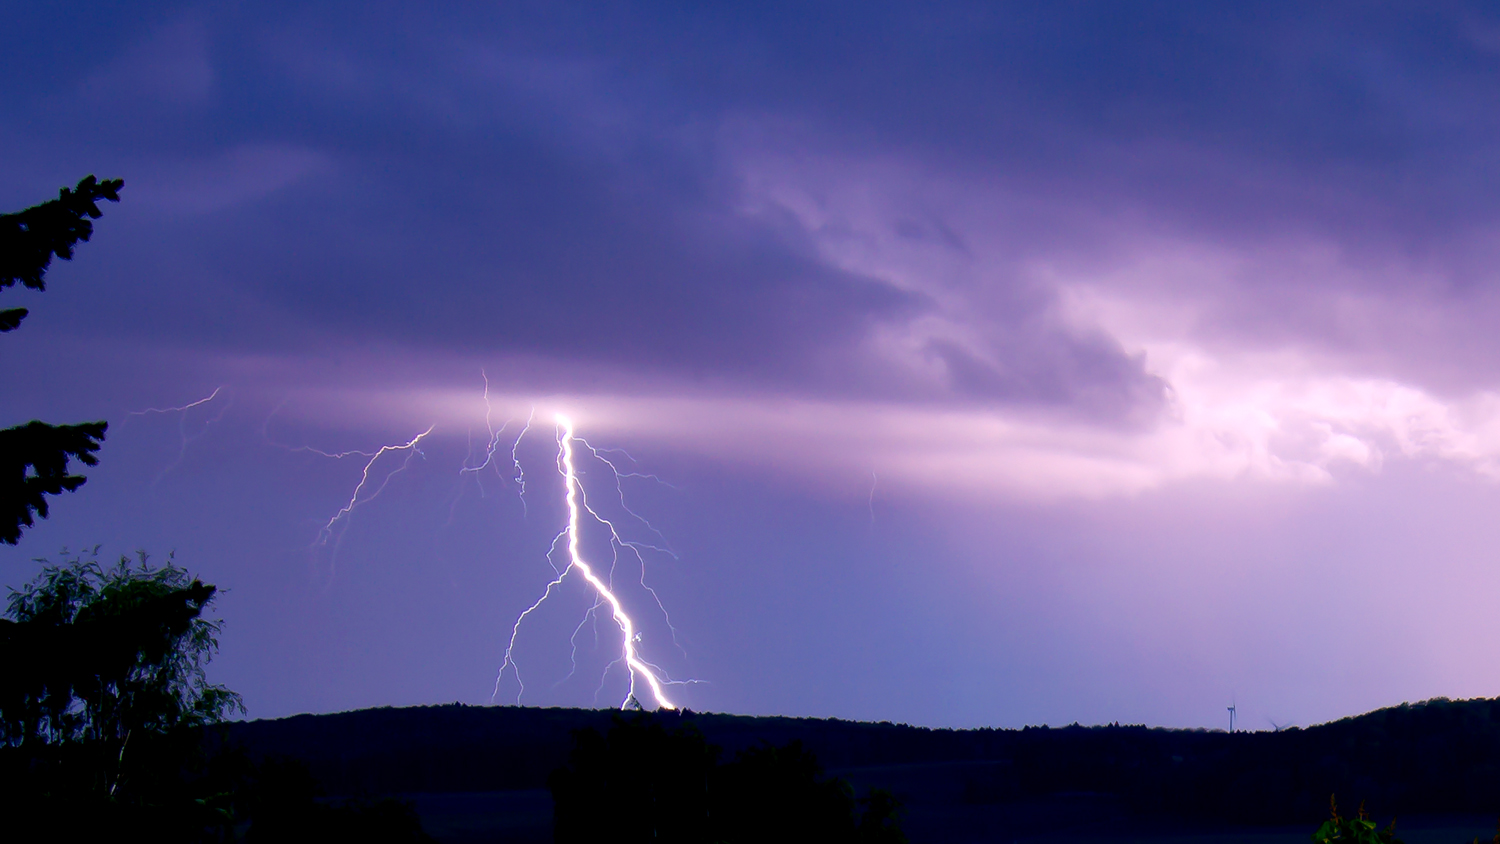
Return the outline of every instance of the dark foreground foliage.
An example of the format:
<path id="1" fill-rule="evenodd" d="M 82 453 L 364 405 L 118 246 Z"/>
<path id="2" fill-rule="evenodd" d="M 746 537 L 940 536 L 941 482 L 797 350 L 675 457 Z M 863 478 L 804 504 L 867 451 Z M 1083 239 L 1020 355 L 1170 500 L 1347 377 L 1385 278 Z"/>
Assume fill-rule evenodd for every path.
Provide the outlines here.
<path id="1" fill-rule="evenodd" d="M 300 761 L 273 758 L 252 765 L 242 753 L 206 739 L 202 728 L 156 737 L 133 749 L 137 762 L 131 788 L 111 794 L 100 790 L 87 776 L 69 777 L 66 772 L 96 770 L 101 760 L 93 747 L 77 744 L 47 755 L 41 766 L 36 755 L 10 748 L 0 749 L 0 808 L 6 819 L 6 842 L 149 841 L 161 844 L 216 844 L 233 841 L 254 844 L 335 844 L 340 841 L 367 844 L 421 844 L 429 841 L 411 804 L 392 798 L 348 798 L 329 801 Z M 204 747 L 219 747 L 209 754 Z"/>
<path id="2" fill-rule="evenodd" d="M 101 446 L 107 427 L 103 421 L 69 425 L 52 425 L 34 420 L 29 423 L 0 431 L 0 543 L 17 544 L 23 528 L 33 526 L 36 518 L 47 518 L 49 511 L 47 497 L 77 490 L 86 480 L 85 476 L 69 473 L 68 460 L 75 459 L 87 466 L 98 465 L 94 454 Z"/>
<path id="3" fill-rule="evenodd" d="M 0 290 L 21 282 L 25 287 L 40 291 L 45 289 L 45 274 L 54 257 L 70 260 L 77 243 L 89 241 L 93 231 L 92 221 L 102 215 L 97 203 L 102 200 L 118 202 L 123 180 L 98 180 L 90 174 L 80 181 L 75 188 L 62 188 L 57 199 L 13 213 L 0 214 Z"/>
<path id="4" fill-rule="evenodd" d="M 764 744 L 744 750 L 730 763 L 719 764 L 720 749 L 711 745 L 691 724 L 668 732 L 654 716 L 644 714 L 617 717 L 605 735 L 591 728 L 577 731 L 568 765 L 555 771 L 548 781 L 555 800 L 555 841 L 561 844 L 605 841 L 673 844 L 777 842 L 833 844 L 901 844 L 905 841 L 897 817 L 899 807 L 893 796 L 878 790 L 859 800 L 844 780 L 824 776 L 813 754 L 796 741 L 780 747 Z"/>
<path id="5" fill-rule="evenodd" d="M 47 497 L 75 490 L 85 482 L 85 477 L 67 472 L 70 458 L 92 467 L 98 463 L 94 455 L 103 441 L 107 425 L 103 421 L 59 426 L 34 420 L 28 424 L 0 431 L 0 543 L 17 544 L 23 528 L 48 515 Z M 90 174 L 72 189 L 62 187 L 58 198 L 14 213 L 0 214 L 0 291 L 18 283 L 37 291 L 45 290 L 45 274 L 53 258 L 72 259 L 77 243 L 90 240 L 93 230 L 92 220 L 100 217 L 99 200 L 118 201 L 123 180 L 99 180 Z M 29 312 L 25 307 L 0 310 L 0 334 L 18 328 Z"/>
<path id="6" fill-rule="evenodd" d="M 1336 796 L 1330 796 L 1330 818 L 1321 825 L 1312 836 L 1314 844 L 1403 844 L 1402 840 L 1395 837 L 1395 819 L 1383 830 L 1367 814 L 1362 802 L 1356 816 L 1351 818 L 1340 814 L 1337 805 Z"/>
<path id="7" fill-rule="evenodd" d="M 92 556 L 72 557 L 59 565 L 45 564 L 34 582 L 10 596 L 5 619 L 0 619 L 0 709 L 0 802 L 22 831 L 39 835 L 55 829 L 66 833 L 66 840 L 80 840 L 107 830 L 152 829 L 164 840 L 199 840 L 226 825 L 228 797 L 217 786 L 226 779 L 222 763 L 203 756 L 201 730 L 240 706 L 238 696 L 206 681 L 204 669 L 217 647 L 218 623 L 203 616 L 216 591 L 171 563 L 156 568 L 142 555 L 105 568 Z"/>
<path id="8" fill-rule="evenodd" d="M 303 763 L 273 759 L 256 764 L 224 738 L 223 716 L 240 708 L 239 696 L 206 680 L 205 668 L 218 646 L 219 622 L 204 616 L 217 591 L 171 563 L 157 568 L 141 555 L 104 568 L 93 556 L 75 556 L 58 565 L 45 564 L 35 582 L 11 595 L 5 619 L 0 619 L 0 679 L 0 809 L 7 841 L 148 840 L 165 844 L 208 842 L 426 842 L 412 807 L 394 800 L 325 800 Z"/>
<path id="9" fill-rule="evenodd" d="M 418 817 L 410 804 L 393 798 L 352 798 L 332 802 L 323 798 L 322 790 L 303 764 L 292 759 L 272 758 L 261 762 L 242 780 L 235 810 L 244 828 L 242 840 L 256 844 L 325 844 L 345 841 L 366 844 L 413 844 L 432 841 L 422 830 Z"/>

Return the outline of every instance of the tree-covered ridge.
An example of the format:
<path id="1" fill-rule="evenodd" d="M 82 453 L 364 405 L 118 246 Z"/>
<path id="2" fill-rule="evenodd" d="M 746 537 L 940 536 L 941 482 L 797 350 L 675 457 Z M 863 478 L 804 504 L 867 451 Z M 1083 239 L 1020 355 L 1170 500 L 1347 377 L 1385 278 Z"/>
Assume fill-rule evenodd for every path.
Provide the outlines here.
<path id="1" fill-rule="evenodd" d="M 799 740 L 829 771 L 852 782 L 887 787 L 901 797 L 915 793 L 932 805 L 980 806 L 1006 810 L 1065 802 L 1138 817 L 1239 824 L 1317 824 L 1327 818 L 1329 794 L 1369 806 L 1380 819 L 1417 814 L 1468 813 L 1500 815 L 1500 699 L 1436 700 L 1393 707 L 1311 728 L 1237 733 L 1124 726 L 1078 726 L 956 730 L 827 719 L 737 716 L 686 712 L 657 714 L 667 726 L 690 723 L 729 754 L 765 742 L 781 746 Z M 489 791 L 545 788 L 549 773 L 566 763 L 574 730 L 608 730 L 613 713 L 607 711 L 451 706 L 381 709 L 233 724 L 230 734 L 254 755 L 277 754 L 299 757 L 332 794 Z M 915 813 L 922 802 L 907 801 Z"/>

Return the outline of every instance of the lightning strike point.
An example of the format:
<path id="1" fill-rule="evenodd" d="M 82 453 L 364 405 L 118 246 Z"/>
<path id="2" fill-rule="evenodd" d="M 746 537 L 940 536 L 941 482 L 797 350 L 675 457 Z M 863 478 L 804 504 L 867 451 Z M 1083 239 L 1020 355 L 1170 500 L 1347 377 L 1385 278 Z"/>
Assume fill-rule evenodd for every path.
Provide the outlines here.
<path id="1" fill-rule="evenodd" d="M 662 680 L 657 677 L 653 668 L 641 660 L 636 648 L 638 637 L 633 620 L 628 616 L 619 600 L 582 557 L 580 549 L 580 504 L 581 488 L 574 465 L 574 431 L 571 419 L 559 413 L 555 420 L 562 430 L 561 443 L 561 464 L 564 471 L 568 514 L 567 543 L 571 569 L 577 569 L 602 598 L 611 605 L 613 617 L 622 632 L 622 658 L 630 672 L 630 687 L 628 695 L 621 708 L 627 708 L 632 700 L 637 700 L 636 683 L 638 678 L 643 678 L 650 689 L 658 708 L 673 710 L 677 708 L 666 696 L 662 688 Z"/>
<path id="2" fill-rule="evenodd" d="M 521 625 L 530 614 L 538 609 L 569 574 L 576 571 L 592 588 L 598 598 L 573 633 L 576 654 L 576 636 L 590 616 L 606 603 L 621 635 L 621 653 L 610 665 L 624 664 L 629 673 L 629 687 L 620 709 L 642 708 L 640 685 L 648 689 L 657 709 L 674 710 L 678 708 L 666 695 L 663 686 L 687 681 L 672 681 L 656 666 L 644 660 L 637 649 L 643 638 L 620 599 L 584 558 L 580 547 L 582 514 L 586 513 L 609 528 L 612 548 L 631 548 L 639 558 L 641 544 L 624 541 L 613 524 L 590 508 L 575 465 L 575 442 L 580 442 L 598 458 L 598 452 L 581 439 L 575 437 L 573 424 L 569 416 L 559 413 L 554 418 L 559 430 L 557 464 L 565 484 L 565 499 L 568 515 L 567 524 L 554 540 L 554 550 L 558 541 L 566 539 L 568 562 L 548 584 L 540 598 L 523 612 L 515 622 L 496 683 L 496 695 L 507 668 L 513 670 L 520 688 L 517 697 L 518 704 L 525 689 L 513 656 Z M 605 460 L 613 471 L 614 465 Z"/>

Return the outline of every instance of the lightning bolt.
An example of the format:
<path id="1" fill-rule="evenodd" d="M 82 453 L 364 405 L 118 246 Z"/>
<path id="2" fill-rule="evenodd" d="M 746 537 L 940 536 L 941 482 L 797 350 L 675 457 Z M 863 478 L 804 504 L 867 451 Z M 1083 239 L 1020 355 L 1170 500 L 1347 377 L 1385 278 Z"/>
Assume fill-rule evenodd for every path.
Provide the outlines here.
<path id="1" fill-rule="evenodd" d="M 141 416 L 151 414 L 161 414 L 177 412 L 182 412 L 207 403 L 213 400 L 223 388 L 221 386 L 215 388 L 211 394 L 206 397 L 182 406 L 163 408 L 149 408 L 138 411 L 131 411 L 127 413 L 127 417 Z"/>
<path id="2" fill-rule="evenodd" d="M 481 375 L 484 380 L 483 398 L 486 410 L 485 421 L 488 434 L 484 460 L 477 466 L 467 466 L 467 458 L 460 470 L 460 476 L 474 475 L 482 498 L 484 494 L 484 487 L 477 474 L 493 465 L 496 475 L 501 477 L 498 464 L 493 463 L 500 440 L 512 420 L 508 420 L 497 430 L 493 427 L 493 409 L 490 401 L 488 375 L 481 369 Z"/>
<path id="3" fill-rule="evenodd" d="M 204 428 L 195 436 L 190 436 L 186 427 L 188 411 L 213 401 L 223 391 L 223 386 L 217 386 L 208 396 L 181 406 L 158 408 L 154 407 L 141 410 L 128 412 L 121 425 L 133 417 L 160 414 L 179 413 L 179 423 L 180 447 L 176 458 L 158 473 L 152 484 L 158 483 L 169 473 L 183 462 L 190 443 L 204 435 L 210 425 L 222 420 L 229 407 L 227 403 L 222 406 L 218 414 L 204 422 Z"/>
<path id="4" fill-rule="evenodd" d="M 458 504 L 465 490 L 463 482 L 470 475 L 474 476 L 475 482 L 479 488 L 481 497 L 485 497 L 485 490 L 478 473 L 490 467 L 503 483 L 506 479 L 495 459 L 501 438 L 513 420 L 508 419 L 497 431 L 493 425 L 493 409 L 489 394 L 490 385 L 486 373 L 482 368 L 481 375 L 484 381 L 483 399 L 485 406 L 485 421 L 488 434 L 485 450 L 484 460 L 477 465 L 469 465 L 472 454 L 472 437 L 464 461 L 459 471 L 460 485 L 451 505 L 447 527 L 453 524 Z M 523 517 L 527 514 L 527 505 L 525 497 L 525 474 L 518 457 L 519 444 L 530 428 L 535 415 L 534 406 L 528 416 L 525 424 L 510 446 L 510 456 L 515 475 L 508 480 L 517 486 L 517 495 L 522 507 Z"/>
<path id="5" fill-rule="evenodd" d="M 510 451 L 512 463 L 516 473 L 512 480 L 518 485 L 518 495 L 521 501 L 523 510 L 523 517 L 527 515 L 525 494 L 526 488 L 525 474 L 517 454 L 520 442 L 531 427 L 535 414 L 534 406 L 529 414 L 525 425 L 513 443 Z"/>
<path id="6" fill-rule="evenodd" d="M 622 552 L 633 555 L 639 566 L 639 586 L 651 597 L 671 633 L 673 644 L 687 657 L 661 596 L 646 580 L 646 555 L 653 552 L 677 558 L 661 531 L 628 505 L 623 488 L 623 478 L 643 478 L 671 487 L 666 481 L 617 462 L 622 458 L 634 464 L 636 459 L 624 450 L 598 448 L 576 435 L 572 421 L 558 414 L 556 467 L 565 485 L 566 523 L 554 536 L 546 557 L 554 574 L 539 598 L 515 619 L 491 700 L 498 697 L 506 672 L 513 672 L 520 688 L 515 700 L 519 704 L 526 690 L 514 653 L 523 624 L 571 577 L 585 581 L 595 598 L 570 637 L 572 667 L 564 681 L 578 671 L 578 637 L 592 619 L 596 645 L 599 640 L 599 619 L 605 606 L 621 637 L 618 655 L 604 667 L 596 697 L 601 693 L 616 665 L 625 667 L 630 682 L 620 708 L 640 707 L 643 696 L 659 709 L 677 709 L 665 687 L 703 681 L 671 679 L 663 668 L 644 659 L 639 649 L 643 637 L 613 585 Z M 261 431 L 268 443 L 291 452 L 305 452 L 332 459 L 363 458 L 360 477 L 348 499 L 319 529 L 313 548 L 330 547 L 335 558 L 354 511 L 381 495 L 397 475 L 406 470 L 417 455 L 425 456 L 421 444 L 435 429 L 435 425 L 402 443 L 384 445 L 375 450 L 326 451 L 309 445 L 293 446 L 275 442 L 269 435 L 269 416 Z M 458 468 L 461 497 L 464 479 L 492 468 L 500 479 L 515 482 L 524 509 L 527 478 L 519 453 L 520 444 L 535 422 L 534 406 L 509 448 L 514 477 L 507 479 L 499 456 L 512 420 L 497 427 L 484 371 L 485 435 L 482 459 L 472 446 Z M 576 463 L 581 453 L 601 462 L 614 477 L 614 493 L 606 503 L 644 525 L 655 538 L 645 542 L 632 539 L 590 502 Z M 585 559 L 582 547 L 585 520 L 591 519 L 607 530 L 612 556 L 606 572 Z M 388 457 L 403 452 L 406 458 L 392 467 Z M 567 560 L 562 562 L 559 552 L 565 548 Z M 455 516 L 450 506 L 449 526 Z"/>
<path id="7" fill-rule="evenodd" d="M 405 443 L 381 446 L 375 451 L 353 449 L 342 451 L 328 451 L 309 445 L 293 446 L 277 441 L 271 437 L 268 425 L 285 404 L 285 400 L 270 412 L 261 426 L 261 436 L 267 444 L 291 453 L 310 453 L 321 457 L 338 460 L 350 457 L 364 457 L 365 461 L 360 478 L 348 501 L 320 528 L 312 544 L 314 548 L 325 546 L 333 539 L 335 552 L 347 528 L 350 516 L 355 509 L 380 495 L 395 475 L 405 470 L 413 457 L 422 453 L 418 447 L 422 440 L 430 434 L 436 426 L 431 426 Z M 387 453 L 408 451 L 406 460 L 385 475 L 373 492 L 363 497 L 364 489 L 370 485 L 373 469 L 381 457 Z"/>
<path id="8" fill-rule="evenodd" d="M 659 667 L 644 660 L 636 647 L 642 638 L 620 599 L 584 558 L 581 549 L 581 523 L 584 512 L 610 530 L 612 548 L 629 547 L 639 558 L 642 547 L 671 554 L 668 549 L 627 541 L 620 536 L 614 525 L 590 507 L 575 465 L 575 443 L 580 443 L 594 456 L 604 461 L 614 472 L 623 508 L 623 491 L 619 489 L 620 473 L 614 464 L 601 456 L 600 451 L 575 435 L 571 419 L 559 414 L 555 419 L 559 429 L 558 469 L 564 480 L 568 517 L 566 525 L 553 540 L 553 550 L 565 538 L 568 562 L 548 584 L 540 598 L 519 615 L 514 625 L 495 686 L 496 696 L 507 669 L 513 671 L 520 686 L 517 703 L 525 690 L 514 656 L 516 641 L 524 621 L 545 602 L 571 573 L 582 577 L 594 591 L 597 599 L 573 634 L 576 672 L 576 636 L 590 616 L 607 604 L 621 635 L 621 653 L 605 670 L 606 674 L 615 665 L 623 663 L 629 674 L 629 688 L 620 708 L 641 706 L 637 691 L 641 682 L 648 688 L 656 708 L 672 710 L 678 708 L 666 695 L 664 687 L 689 681 L 672 681 Z M 642 557 L 642 583 L 661 606 L 660 598 L 644 581 L 644 561 Z M 649 526 L 647 521 L 625 508 L 633 516 Z"/>
<path id="9" fill-rule="evenodd" d="M 582 493 L 583 505 L 590 516 L 607 527 L 611 534 L 612 548 L 617 550 L 609 568 L 611 585 L 618 560 L 617 548 L 628 548 L 636 557 L 640 567 L 639 583 L 652 597 L 667 623 L 674 644 L 683 655 L 687 656 L 677 637 L 677 631 L 671 620 L 670 615 L 656 590 L 646 582 L 644 557 L 641 551 L 648 550 L 666 555 L 676 560 L 681 558 L 668 547 L 626 540 L 621 536 L 613 523 L 603 517 L 588 505 L 586 493 Z M 655 475 L 636 472 L 621 472 L 618 466 L 603 455 L 607 452 L 619 452 L 635 463 L 635 458 L 622 449 L 598 449 L 580 437 L 574 437 L 576 441 L 582 443 L 594 457 L 609 466 L 614 476 L 618 503 L 622 510 L 644 525 L 665 544 L 665 537 L 656 527 L 626 504 L 621 480 L 626 477 L 649 479 L 673 489 L 677 488 Z"/>
<path id="10" fill-rule="evenodd" d="M 331 538 L 335 543 L 335 550 L 347 527 L 349 517 L 356 508 L 379 496 L 389 484 L 391 478 L 408 467 L 412 458 L 421 453 L 417 445 L 432 432 L 435 426 L 431 426 L 404 444 L 382 446 L 376 452 L 351 451 L 332 453 L 305 446 L 291 450 L 296 451 L 304 450 L 331 458 L 339 458 L 355 455 L 368 456 L 360 480 L 347 503 L 334 514 L 319 532 L 313 545 L 325 546 Z M 372 470 L 383 454 L 408 451 L 406 459 L 400 466 L 387 473 L 373 493 L 361 498 L 361 494 L 370 483 Z"/>

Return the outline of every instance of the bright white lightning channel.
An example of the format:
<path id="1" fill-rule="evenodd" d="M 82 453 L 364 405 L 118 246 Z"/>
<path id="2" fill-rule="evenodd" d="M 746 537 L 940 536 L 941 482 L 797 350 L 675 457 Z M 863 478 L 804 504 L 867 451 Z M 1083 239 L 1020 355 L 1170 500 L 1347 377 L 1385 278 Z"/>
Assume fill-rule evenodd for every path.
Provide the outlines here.
<path id="1" fill-rule="evenodd" d="M 678 707 L 666 697 L 663 687 L 670 683 L 660 668 L 642 659 L 636 647 L 639 637 L 634 622 L 626 612 L 621 601 L 583 558 L 580 546 L 580 522 L 583 509 L 599 518 L 588 506 L 575 468 L 574 455 L 575 436 L 572 423 L 566 416 L 558 415 L 556 421 L 560 429 L 558 466 L 566 484 L 567 525 L 559 536 L 567 537 L 568 564 L 546 588 L 542 596 L 516 619 L 496 684 L 496 692 L 507 668 L 515 671 L 519 682 L 519 671 L 512 656 L 521 625 L 529 615 L 543 603 L 571 572 L 575 571 L 585 579 L 602 601 L 611 607 L 612 617 L 622 633 L 621 654 L 617 661 L 626 664 L 630 680 L 628 692 L 621 704 L 622 709 L 640 701 L 637 695 L 638 681 L 643 680 L 650 691 L 657 708 L 673 710 Z M 613 526 L 606 521 L 616 539 Z"/>

